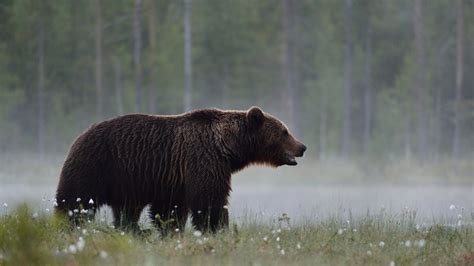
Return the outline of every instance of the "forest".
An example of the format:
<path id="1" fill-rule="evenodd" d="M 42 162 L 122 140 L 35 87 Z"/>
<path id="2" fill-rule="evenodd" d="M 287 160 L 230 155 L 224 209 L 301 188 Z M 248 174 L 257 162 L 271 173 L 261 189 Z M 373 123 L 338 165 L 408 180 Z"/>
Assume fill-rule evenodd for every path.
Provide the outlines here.
<path id="1" fill-rule="evenodd" d="M 65 152 L 75 137 L 93 123 L 125 113 L 175 114 L 199 108 L 244 109 L 256 105 L 282 119 L 297 136 L 309 147 L 308 152 L 313 158 L 393 158 L 403 157 L 424 160 L 447 158 L 471 160 L 474 156 L 474 82 L 474 63 L 474 0 L 464 0 L 169 0 L 93 0 L 73 1 L 1 0 L 0 5 L 0 152 L 23 151 L 44 154 Z"/>

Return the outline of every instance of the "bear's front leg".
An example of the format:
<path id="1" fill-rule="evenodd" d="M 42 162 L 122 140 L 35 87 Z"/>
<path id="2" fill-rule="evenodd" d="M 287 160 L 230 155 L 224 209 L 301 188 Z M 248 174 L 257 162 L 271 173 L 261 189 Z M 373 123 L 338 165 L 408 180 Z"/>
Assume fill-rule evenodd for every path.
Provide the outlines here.
<path id="1" fill-rule="evenodd" d="M 214 233 L 222 229 L 228 228 L 229 219 L 228 218 L 228 210 L 226 204 L 213 204 L 206 208 L 206 205 L 202 205 L 199 207 L 192 208 L 192 221 L 194 228 L 203 232 L 210 232 Z"/>
<path id="2" fill-rule="evenodd" d="M 195 229 L 205 232 L 216 232 L 221 229 L 228 227 L 228 211 L 227 207 L 229 194 L 231 190 L 230 183 L 230 173 L 226 173 L 224 169 L 213 169 L 204 167 L 199 169 L 193 168 L 189 168 L 189 176 L 186 183 L 186 200 L 191 211 L 192 215 L 192 223 Z"/>

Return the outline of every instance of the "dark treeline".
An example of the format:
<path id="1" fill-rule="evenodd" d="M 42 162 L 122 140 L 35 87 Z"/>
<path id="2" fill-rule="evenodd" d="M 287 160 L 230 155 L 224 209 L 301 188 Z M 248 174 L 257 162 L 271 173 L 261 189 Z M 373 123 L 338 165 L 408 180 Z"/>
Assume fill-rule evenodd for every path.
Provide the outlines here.
<path id="1" fill-rule="evenodd" d="M 441 157 L 472 158 L 474 150 L 474 63 L 474 1 L 470 0 L 156 0 L 95 0 L 73 1 L 2 0 L 0 4 L 0 149 L 6 152 L 16 149 L 45 153 L 65 150 L 74 137 L 92 123 L 121 114 L 133 112 L 173 114 L 196 108 L 213 107 L 228 109 L 244 109 L 257 104 L 280 117 L 309 146 L 313 156 L 323 158 L 333 156 L 406 156 L 410 158 L 433 159 Z"/>

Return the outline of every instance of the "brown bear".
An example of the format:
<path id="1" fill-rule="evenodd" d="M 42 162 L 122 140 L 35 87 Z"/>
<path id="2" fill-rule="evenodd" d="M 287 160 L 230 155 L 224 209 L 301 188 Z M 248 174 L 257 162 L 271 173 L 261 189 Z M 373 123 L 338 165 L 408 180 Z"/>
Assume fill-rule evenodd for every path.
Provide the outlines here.
<path id="1" fill-rule="evenodd" d="M 56 198 L 57 203 L 56 212 L 70 216 L 71 220 L 77 222 L 82 212 L 93 216 L 95 210 L 105 204 L 112 207 L 115 226 L 138 229 L 138 219 L 145 206 L 150 205 L 150 217 L 157 227 L 164 233 L 170 229 L 183 231 L 189 212 L 192 216 L 192 223 L 197 230 L 214 232 L 219 229 L 228 226 L 228 197 L 231 190 L 231 174 L 251 164 L 264 164 L 276 167 L 283 165 L 297 165 L 295 157 L 302 157 L 307 147 L 294 138 L 283 123 L 276 118 L 257 107 L 253 107 L 247 111 L 229 111 L 214 109 L 197 110 L 179 115 L 157 115 L 131 114 L 118 117 L 93 125 L 76 139 L 71 147 L 61 172 Z"/>

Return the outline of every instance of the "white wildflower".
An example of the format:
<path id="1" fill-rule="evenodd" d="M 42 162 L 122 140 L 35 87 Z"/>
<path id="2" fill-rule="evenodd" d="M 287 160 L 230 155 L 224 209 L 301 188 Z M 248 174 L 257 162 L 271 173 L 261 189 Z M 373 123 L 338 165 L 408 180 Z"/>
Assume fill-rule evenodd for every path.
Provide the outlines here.
<path id="1" fill-rule="evenodd" d="M 33 213 L 32 217 L 36 219 L 36 217 L 37 219 L 39 215 L 36 211 L 35 213 Z"/>
<path id="2" fill-rule="evenodd" d="M 457 218 L 458 216 L 458 219 L 462 219 L 462 217 L 463 219 L 462 214 L 458 214 Z"/>
<path id="3" fill-rule="evenodd" d="M 73 254 L 77 253 L 77 247 L 74 245 L 72 244 L 68 246 L 68 251 Z"/>
<path id="4" fill-rule="evenodd" d="M 276 240 L 278 243 L 280 241 L 280 237 L 277 237 Z"/>
<path id="5" fill-rule="evenodd" d="M 283 249 L 280 250 L 281 255 L 285 255 L 285 250 Z"/>
<path id="6" fill-rule="evenodd" d="M 280 228 L 276 230 L 277 233 L 281 233 L 281 229 Z"/>
<path id="7" fill-rule="evenodd" d="M 353 232 L 357 232 L 357 229 L 355 228 L 354 227 Z"/>
<path id="8" fill-rule="evenodd" d="M 408 240 L 404 243 L 405 247 L 409 248 L 410 247 L 411 247 L 412 244 L 410 240 Z"/>
<path id="9" fill-rule="evenodd" d="M 76 200 L 76 202 L 80 202 L 81 200 L 82 199 L 78 197 Z"/>
<path id="10" fill-rule="evenodd" d="M 108 253 L 105 251 L 103 250 L 99 252 L 99 254 L 100 258 L 105 259 L 108 257 Z"/>
<path id="11" fill-rule="evenodd" d="M 94 205 L 94 200 L 91 198 L 88 203 L 92 205 L 93 203 Z"/>
<path id="12" fill-rule="evenodd" d="M 82 233 L 83 235 L 87 235 L 87 230 L 86 229 L 82 229 Z"/>
<path id="13" fill-rule="evenodd" d="M 383 248 L 385 245 L 386 244 L 382 241 L 379 242 L 379 247 Z"/>
<path id="14" fill-rule="evenodd" d="M 368 250 L 367 253 L 368 256 L 371 256 L 372 255 L 372 251 Z"/>
<path id="15" fill-rule="evenodd" d="M 340 235 L 343 233 L 343 229 L 339 229 L 337 233 Z"/>
<path id="16" fill-rule="evenodd" d="M 55 200 L 53 203 L 54 208 L 55 207 L 59 206 L 58 205 L 58 204 Z"/>
<path id="17" fill-rule="evenodd" d="M 88 210 L 86 209 L 81 209 L 80 213 L 83 214 L 87 214 L 88 212 Z"/>
<path id="18" fill-rule="evenodd" d="M 183 245 L 182 244 L 178 244 L 175 248 L 175 250 L 179 250 L 183 248 Z"/>
<path id="19" fill-rule="evenodd" d="M 197 230 L 193 232 L 193 235 L 196 237 L 201 237 L 202 236 L 202 232 L 201 232 L 198 230 Z"/>
<path id="20" fill-rule="evenodd" d="M 50 212 L 50 209 L 48 208 L 45 209 L 46 212 Z"/>
<path id="21" fill-rule="evenodd" d="M 202 245 L 203 243 L 202 238 L 201 240 L 200 238 L 196 240 L 197 244 Z"/>
<path id="22" fill-rule="evenodd" d="M 426 240 L 424 239 L 420 239 L 422 240 L 417 241 L 417 245 L 419 248 L 423 248 L 426 244 Z"/>
<path id="23" fill-rule="evenodd" d="M 119 234 L 122 236 L 126 235 L 125 234 L 125 232 L 123 231 Z"/>
<path id="24" fill-rule="evenodd" d="M 73 215 L 73 211 L 69 210 L 68 212 L 68 216 L 72 217 Z"/>
<path id="25" fill-rule="evenodd" d="M 266 236 L 264 236 L 263 239 L 266 243 L 268 241 L 268 237 Z"/>
<path id="26" fill-rule="evenodd" d="M 5 202 L 4 201 L 3 206 L 4 208 L 8 208 L 8 204 Z"/>
<path id="27" fill-rule="evenodd" d="M 456 206 L 453 204 L 452 203 L 449 207 L 450 208 L 448 209 L 452 211 L 456 209 Z"/>
<path id="28" fill-rule="evenodd" d="M 297 249 L 301 249 L 301 244 L 299 242 L 296 247 Z"/>
<path id="29" fill-rule="evenodd" d="M 76 244 L 77 249 L 79 252 L 83 250 L 85 246 L 85 240 L 81 237 L 79 237 L 79 239 L 77 243 Z"/>
<path id="30" fill-rule="evenodd" d="M 179 232 L 180 230 L 181 229 L 177 228 L 176 227 L 175 232 Z"/>
<path id="31" fill-rule="evenodd" d="M 80 211 L 78 209 L 74 209 L 73 211 L 74 213 L 78 213 Z"/>
<path id="32" fill-rule="evenodd" d="M 223 206 L 224 209 L 228 209 L 228 206 L 226 205 Z"/>
<path id="33" fill-rule="evenodd" d="M 395 262 L 394 261 L 390 261 L 389 266 L 395 266 Z"/>

